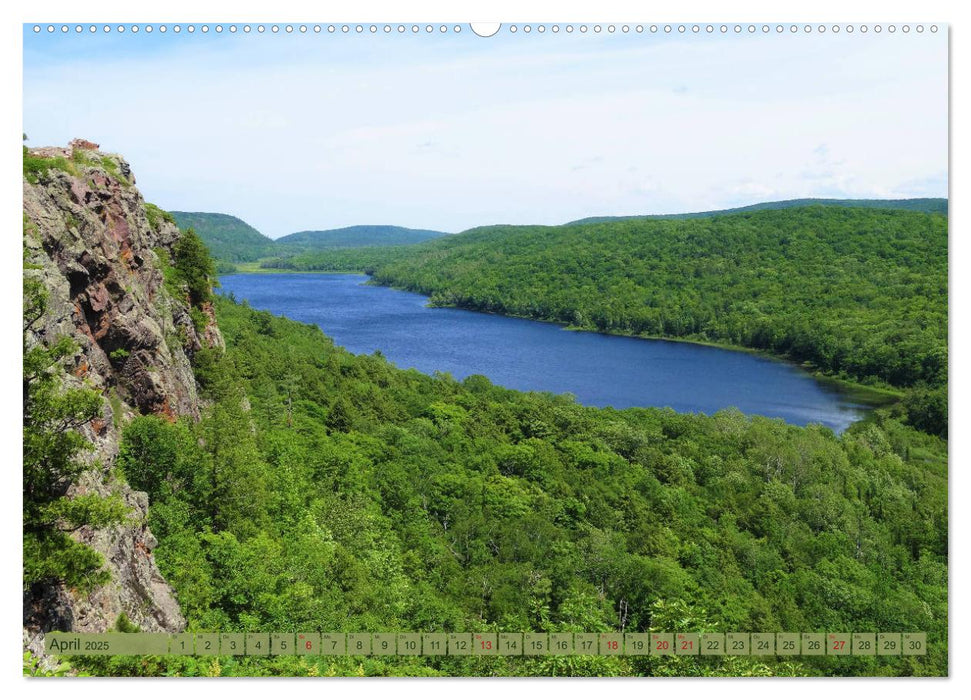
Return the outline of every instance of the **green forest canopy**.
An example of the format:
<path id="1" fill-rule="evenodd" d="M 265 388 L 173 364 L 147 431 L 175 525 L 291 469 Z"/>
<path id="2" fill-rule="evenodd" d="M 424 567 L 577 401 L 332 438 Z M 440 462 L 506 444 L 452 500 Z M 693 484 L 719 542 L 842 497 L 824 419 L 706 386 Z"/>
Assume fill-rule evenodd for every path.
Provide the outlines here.
<path id="1" fill-rule="evenodd" d="M 390 226 L 355 226 L 332 230 L 302 231 L 273 240 L 235 216 L 217 213 L 174 211 L 166 214 L 183 230 L 194 229 L 209 249 L 221 274 L 234 272 L 238 263 L 250 263 L 263 259 L 273 258 L 285 260 L 295 255 L 322 250 L 354 249 L 365 246 L 397 246 L 415 244 L 445 235 L 441 232 Z"/>
<path id="2" fill-rule="evenodd" d="M 683 220 L 631 220 L 561 227 L 511 226 L 488 227 L 398 251 L 362 248 L 357 261 L 381 283 L 429 295 L 433 303 L 559 322 L 578 328 L 634 335 L 710 341 L 753 348 L 807 362 L 836 377 L 896 387 L 944 387 L 947 376 L 947 220 L 945 216 L 903 211 L 813 206 Z"/>
<path id="3" fill-rule="evenodd" d="M 444 232 L 387 225 L 359 225 L 336 229 L 301 231 L 272 240 L 242 220 L 227 214 L 173 211 L 180 228 L 194 228 L 210 248 L 212 254 L 228 273 L 232 270 L 232 263 L 253 262 L 262 259 L 270 259 L 266 267 L 282 269 L 313 269 L 313 259 L 321 252 L 367 247 L 413 245 L 448 235 Z M 847 199 L 800 199 L 761 203 L 727 210 L 677 214 L 588 217 L 565 225 L 639 219 L 681 219 L 702 218 L 726 214 L 800 207 L 812 205 L 885 209 L 947 214 L 949 200 L 940 198 L 887 200 Z M 343 262 L 348 256 L 338 253 L 330 256 L 324 254 L 323 259 L 333 264 Z"/>
<path id="4" fill-rule="evenodd" d="M 378 354 L 356 357 L 336 347 L 320 330 L 217 297 L 214 302 L 227 350 L 199 350 L 192 361 L 207 406 L 199 423 L 140 416 L 125 427 L 117 468 L 126 480 L 150 496 L 149 524 L 160 543 L 154 553 L 193 631 L 312 629 L 331 631 L 647 631 L 927 631 L 928 657 L 776 657 L 312 658 L 76 658 L 79 670 L 116 675 L 206 674 L 539 675 L 947 675 L 947 441 L 914 428 L 919 401 L 877 411 L 839 436 L 820 426 L 802 428 L 729 410 L 705 417 L 658 409 L 599 409 L 580 406 L 568 397 L 505 390 L 476 375 L 461 381 L 397 369 Z M 909 221 L 883 222 L 887 245 L 877 247 L 873 235 L 830 237 L 804 224 L 820 214 L 812 209 L 790 213 L 787 247 L 806 265 L 816 249 L 850 269 L 854 256 L 907 267 L 904 285 L 921 284 L 928 256 Z M 533 238 L 552 235 L 548 229 L 500 231 L 483 272 L 506 256 L 513 270 L 530 270 Z M 559 243 L 577 247 L 576 277 L 610 255 L 609 239 L 594 227 L 572 227 Z M 710 221 L 701 230 L 738 243 L 744 261 L 761 263 L 767 227 Z M 627 221 L 631 243 L 649 240 L 701 247 L 700 231 L 683 221 L 645 231 Z M 847 231 L 868 231 L 856 210 L 838 213 Z M 463 245 L 438 250 L 442 263 L 462 261 Z M 928 240 L 936 240 L 940 224 L 932 218 L 921 223 Z M 659 255 L 658 271 L 683 264 Z M 418 259 L 425 265 L 437 246 L 426 245 Z M 471 235 L 474 246 L 494 232 Z"/>
<path id="5" fill-rule="evenodd" d="M 726 410 L 710 417 L 656 409 L 599 409 L 580 406 L 567 397 L 504 390 L 478 375 L 461 381 L 396 369 L 379 355 L 354 356 L 338 348 L 317 329 L 217 298 L 216 311 L 228 349 L 198 354 L 195 369 L 211 404 L 201 422 L 172 424 L 151 416 L 136 418 L 126 429 L 118 464 L 132 485 L 149 492 L 157 562 L 175 589 L 191 630 L 460 631 L 731 631 L 928 631 L 928 657 L 710 658 L 522 658 L 220 659 L 224 674 L 285 673 L 493 675 L 946 674 L 947 575 L 946 442 L 905 426 L 898 409 L 880 410 L 842 435 Z M 206 673 L 210 661 L 180 658 L 143 661 L 85 659 L 83 667 L 101 673 Z"/>
<path id="6" fill-rule="evenodd" d="M 171 213 L 180 229 L 185 230 L 190 228 L 196 231 L 208 248 L 212 256 L 218 260 L 231 263 L 250 262 L 275 254 L 274 241 L 239 218 L 230 215 L 215 213 L 171 211 Z"/>
<path id="7" fill-rule="evenodd" d="M 385 246 L 408 245 L 422 242 L 448 235 L 442 232 L 422 229 L 411 229 L 397 226 L 381 225 L 360 225 L 328 230 L 303 231 L 283 236 L 275 241 L 278 250 L 311 250 L 341 248 L 355 248 L 365 246 Z"/>

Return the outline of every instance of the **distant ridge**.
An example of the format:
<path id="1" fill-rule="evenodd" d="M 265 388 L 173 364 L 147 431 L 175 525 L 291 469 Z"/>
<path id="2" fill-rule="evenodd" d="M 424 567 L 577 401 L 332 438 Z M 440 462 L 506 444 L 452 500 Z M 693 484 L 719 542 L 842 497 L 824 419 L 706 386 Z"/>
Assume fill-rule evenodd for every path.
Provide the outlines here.
<path id="1" fill-rule="evenodd" d="M 229 262 L 249 262 L 273 254 L 273 240 L 266 236 L 250 225 L 235 216 L 219 213 L 171 211 L 178 227 L 183 230 L 192 227 L 206 245 L 214 258 Z"/>
<path id="2" fill-rule="evenodd" d="M 223 213 L 170 211 L 177 225 L 182 230 L 192 228 L 200 237 L 216 260 L 227 263 L 246 263 L 273 256 L 291 256 L 295 254 L 326 250 L 378 246 L 403 246 L 426 241 L 448 235 L 444 232 L 387 225 L 361 225 L 325 230 L 301 231 L 274 240 L 264 235 L 255 228 L 237 217 Z"/>
<path id="3" fill-rule="evenodd" d="M 773 210 L 812 205 L 904 210 L 948 215 L 948 199 L 941 198 L 886 199 L 835 199 L 805 198 L 759 203 L 741 207 L 692 213 L 616 216 L 600 216 L 588 217 L 569 222 L 564 225 L 571 225 L 637 219 L 689 219 L 707 217 L 715 215 L 740 213 L 754 211 Z"/>
<path id="4" fill-rule="evenodd" d="M 453 236 L 442 231 L 387 225 L 357 225 L 334 229 L 301 231 L 273 240 L 237 217 L 221 213 L 170 211 L 180 229 L 193 228 L 207 246 L 215 259 L 227 263 L 253 262 L 266 258 L 294 259 L 305 254 L 323 253 L 329 250 L 380 247 L 390 248 L 407 246 Z M 889 210 L 898 210 L 948 215 L 948 202 L 947 198 L 880 199 L 839 199 L 806 198 L 760 203 L 741 207 L 692 213 L 588 217 L 568 222 L 564 226 L 632 220 L 683 220 L 733 214 L 809 206 L 846 207 Z M 461 233 L 478 233 L 509 228 L 503 225 L 475 227 Z M 461 238 L 463 234 L 456 234 L 455 239 Z"/>
<path id="5" fill-rule="evenodd" d="M 351 248 L 373 246 L 409 245 L 448 235 L 440 231 L 417 229 L 388 225 L 357 225 L 338 229 L 303 231 L 281 237 L 274 242 L 279 246 L 296 247 L 304 249 L 314 249 Z"/>

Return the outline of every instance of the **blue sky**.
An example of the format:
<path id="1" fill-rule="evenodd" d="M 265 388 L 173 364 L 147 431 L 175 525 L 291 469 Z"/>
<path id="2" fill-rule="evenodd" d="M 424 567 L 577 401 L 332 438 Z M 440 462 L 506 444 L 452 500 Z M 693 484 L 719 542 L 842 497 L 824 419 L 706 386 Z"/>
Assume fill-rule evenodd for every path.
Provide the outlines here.
<path id="1" fill-rule="evenodd" d="M 463 34 L 245 34 L 35 33 L 24 27 L 24 129 L 33 145 L 65 144 L 73 137 L 87 138 L 129 159 L 145 198 L 167 209 L 230 212 L 274 237 L 298 230 L 381 223 L 455 231 L 492 223 L 560 223 L 585 216 L 696 211 L 795 197 L 914 197 L 947 195 L 947 33 L 700 35 L 502 33 L 489 39 Z"/>

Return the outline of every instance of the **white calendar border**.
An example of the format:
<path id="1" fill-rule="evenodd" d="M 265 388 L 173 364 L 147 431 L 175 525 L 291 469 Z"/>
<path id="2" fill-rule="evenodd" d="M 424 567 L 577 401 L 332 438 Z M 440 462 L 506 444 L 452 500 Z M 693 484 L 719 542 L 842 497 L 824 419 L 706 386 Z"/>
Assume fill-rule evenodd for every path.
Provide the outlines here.
<path id="1" fill-rule="evenodd" d="M 114 22 L 176 21 L 301 22 L 319 20 L 351 22 L 478 21 L 531 22 L 733 22 L 954 23 L 950 31 L 952 72 L 951 123 L 968 122 L 966 92 L 957 79 L 965 76 L 971 28 L 956 15 L 956 3 L 934 0 L 855 3 L 837 0 L 815 0 L 797 7 L 768 1 L 648 3 L 612 0 L 558 1 L 494 0 L 490 2 L 461 3 L 441 0 L 320 3 L 290 1 L 209 3 L 198 0 L 171 0 L 153 5 L 121 0 L 82 3 L 58 0 L 4 7 L 0 49 L 4 56 L 4 103 L 0 147 L 4 164 L 0 197 L 6 231 L 16 231 L 21 209 L 19 175 L 12 165 L 20 159 L 20 143 L 15 137 L 20 119 L 22 23 L 47 21 Z M 929 691 L 951 696 L 971 674 L 962 660 L 967 648 L 952 634 L 950 649 L 950 681 L 935 681 L 933 688 L 916 687 L 915 682 L 855 679 L 816 681 L 683 680 L 639 679 L 612 681 L 569 679 L 548 687 L 535 680 L 372 681 L 365 692 L 386 693 L 399 697 L 455 697 L 472 700 L 511 692 L 560 693 L 564 698 L 587 697 L 607 691 L 685 697 L 697 693 L 744 693 L 750 697 L 816 698 L 822 693 L 838 691 L 877 691 L 892 699 Z M 231 691 L 246 698 L 266 695 L 272 681 L 235 680 L 230 690 L 202 682 L 179 683 L 178 688 L 161 680 L 87 679 L 81 682 L 20 681 L 19 692 L 37 697 L 101 698 L 136 692 L 149 698 L 167 698 L 173 692 L 195 696 Z M 5 300 L 0 328 L 7 329 L 7 341 L 1 344 L 3 444 L 14 446 L 19 442 L 17 389 L 13 374 L 19 364 L 19 343 L 13 339 L 20 288 L 15 267 L 21 263 L 16 236 L 6 235 L 0 257 L 9 267 L 0 278 Z M 967 362 L 958 362 L 953 350 L 967 348 L 968 275 L 954 275 L 950 291 L 952 332 L 951 373 L 951 421 L 963 423 L 967 412 Z M 0 663 L 5 681 L 20 675 L 20 567 L 10 560 L 4 568 Z M 950 164 L 951 267 L 960 272 L 969 263 L 966 236 L 959 235 L 963 201 L 967 192 L 956 175 L 968 157 L 963 133 L 952 132 L 951 152 L 958 158 Z M 960 508 L 949 510 L 953 548 L 950 560 L 950 591 L 967 580 L 968 517 Z M 2 490 L 6 554 L 20 553 L 18 491 L 12 483 Z M 951 492 L 966 496 L 968 478 L 960 467 L 968 464 L 963 425 L 952 427 Z M 361 692 L 347 681 L 329 680 L 326 688 L 291 681 L 284 692 L 315 694 Z M 967 603 L 951 594 L 951 626 L 963 632 L 967 629 Z M 6 466 L 5 479 L 16 479 L 16 471 Z"/>

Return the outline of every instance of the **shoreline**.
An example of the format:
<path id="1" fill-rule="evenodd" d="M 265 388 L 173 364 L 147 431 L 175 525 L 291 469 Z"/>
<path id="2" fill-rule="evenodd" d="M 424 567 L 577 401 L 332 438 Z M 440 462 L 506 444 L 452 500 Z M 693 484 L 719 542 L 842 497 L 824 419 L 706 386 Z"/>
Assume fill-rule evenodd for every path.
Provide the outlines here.
<path id="1" fill-rule="evenodd" d="M 905 396 L 905 390 L 887 386 L 873 386 L 827 374 L 808 362 L 801 362 L 760 349 L 737 345 L 720 341 L 630 333 L 571 325 L 558 321 L 538 318 L 507 312 L 484 311 L 451 304 L 429 304 L 428 308 L 450 308 L 557 325 L 564 331 L 597 333 L 602 335 L 697 345 L 735 352 L 741 352 L 792 365 L 802 370 L 821 383 L 839 389 L 852 400 L 867 404 L 870 409 L 883 408 L 897 403 Z M 255 267 L 258 263 L 247 263 L 247 269 L 239 269 L 235 272 L 221 273 L 219 277 L 232 274 L 280 274 L 363 275 L 369 277 L 366 283 L 419 294 L 429 299 L 428 295 L 395 286 L 375 283 L 372 276 L 362 270 L 292 270 Z"/>
<path id="2" fill-rule="evenodd" d="M 248 263 L 227 263 L 233 265 L 237 268 L 233 271 L 217 272 L 217 277 L 227 276 L 234 274 L 356 274 L 365 275 L 366 273 L 361 271 L 335 270 L 330 271 L 314 270 L 303 270 L 276 268 L 264 268 L 258 267 L 258 262 L 250 262 Z"/>

